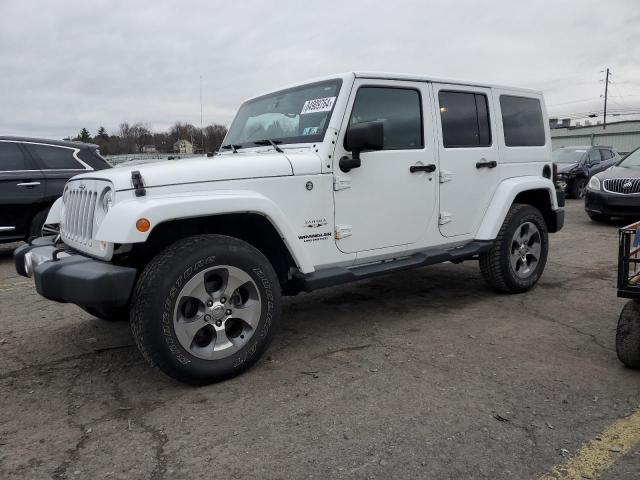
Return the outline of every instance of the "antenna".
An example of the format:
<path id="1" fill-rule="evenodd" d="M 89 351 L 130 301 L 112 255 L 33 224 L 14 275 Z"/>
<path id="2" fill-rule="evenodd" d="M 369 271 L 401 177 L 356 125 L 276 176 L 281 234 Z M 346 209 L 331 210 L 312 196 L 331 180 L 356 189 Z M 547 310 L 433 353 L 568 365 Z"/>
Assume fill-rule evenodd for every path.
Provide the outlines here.
<path id="1" fill-rule="evenodd" d="M 608 90 L 609 79 L 610 73 L 610 69 L 606 68 L 605 86 L 604 103 L 604 115 L 603 126 L 603 130 L 606 129 L 607 110 Z"/>
<path id="2" fill-rule="evenodd" d="M 203 111 L 202 90 L 202 75 L 200 75 L 200 116 L 201 134 L 202 150 L 204 154 L 205 146 L 204 136 L 203 121 Z"/>

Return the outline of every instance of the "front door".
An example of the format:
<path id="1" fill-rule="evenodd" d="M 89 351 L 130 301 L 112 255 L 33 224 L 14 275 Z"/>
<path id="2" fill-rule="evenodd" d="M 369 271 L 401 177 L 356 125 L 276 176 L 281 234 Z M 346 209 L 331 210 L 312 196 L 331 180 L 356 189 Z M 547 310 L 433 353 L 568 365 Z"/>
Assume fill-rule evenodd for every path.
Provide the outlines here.
<path id="1" fill-rule="evenodd" d="M 487 88 L 442 84 L 434 84 L 434 97 L 438 105 L 437 128 L 440 138 L 439 144 L 440 164 L 440 214 L 439 221 L 441 234 L 446 237 L 451 237 L 470 234 L 476 231 L 498 183 L 500 170 L 496 132 L 495 110 L 493 104 L 491 90 Z"/>
<path id="2" fill-rule="evenodd" d="M 435 211 L 437 172 L 411 169 L 412 166 L 436 165 L 431 118 L 431 104 L 428 83 L 357 79 L 354 84 L 334 155 L 336 244 L 341 251 L 349 253 L 413 244 L 425 233 Z M 344 136 L 348 125 L 381 120 L 384 128 L 384 150 L 361 153 L 361 166 L 345 173 L 340 170 L 338 162 L 341 157 L 351 155 L 344 149 Z"/>

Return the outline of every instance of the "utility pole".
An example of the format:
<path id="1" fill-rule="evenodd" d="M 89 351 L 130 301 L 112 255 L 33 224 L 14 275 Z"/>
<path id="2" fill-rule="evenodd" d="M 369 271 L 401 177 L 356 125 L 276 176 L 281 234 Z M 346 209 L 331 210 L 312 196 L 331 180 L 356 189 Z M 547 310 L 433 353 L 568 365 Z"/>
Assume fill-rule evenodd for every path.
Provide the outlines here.
<path id="1" fill-rule="evenodd" d="M 608 88 L 610 72 L 609 68 L 607 68 L 606 71 L 605 85 L 604 104 L 604 113 L 603 130 L 606 129 L 607 107 L 608 92 Z"/>

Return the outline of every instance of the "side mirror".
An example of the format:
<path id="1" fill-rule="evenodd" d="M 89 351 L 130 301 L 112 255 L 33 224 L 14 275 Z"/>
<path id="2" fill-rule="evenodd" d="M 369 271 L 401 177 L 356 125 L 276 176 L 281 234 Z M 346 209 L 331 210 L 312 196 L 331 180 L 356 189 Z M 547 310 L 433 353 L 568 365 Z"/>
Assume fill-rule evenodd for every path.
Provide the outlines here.
<path id="1" fill-rule="evenodd" d="M 344 172 L 348 172 L 353 168 L 357 168 L 361 166 L 360 153 L 366 151 L 382 150 L 384 147 L 384 130 L 383 123 L 378 121 L 355 124 L 348 126 L 345 136 L 345 149 L 352 153 L 351 157 L 344 156 L 340 159 L 339 164 L 340 169 Z"/>

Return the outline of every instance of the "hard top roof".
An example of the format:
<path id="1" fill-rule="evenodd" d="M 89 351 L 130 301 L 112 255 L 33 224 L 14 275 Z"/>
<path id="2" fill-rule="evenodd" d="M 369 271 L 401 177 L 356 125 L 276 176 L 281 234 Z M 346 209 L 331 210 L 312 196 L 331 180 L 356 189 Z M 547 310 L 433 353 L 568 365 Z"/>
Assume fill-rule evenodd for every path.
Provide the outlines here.
<path id="1" fill-rule="evenodd" d="M 29 143 L 36 143 L 59 146 L 70 147 L 81 149 L 91 148 L 92 149 L 100 147 L 95 144 L 84 143 L 80 142 L 60 140 L 56 140 L 39 138 L 28 137 L 6 136 L 0 136 L 0 141 L 11 141 Z"/>

